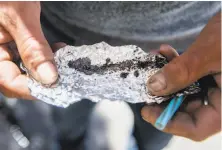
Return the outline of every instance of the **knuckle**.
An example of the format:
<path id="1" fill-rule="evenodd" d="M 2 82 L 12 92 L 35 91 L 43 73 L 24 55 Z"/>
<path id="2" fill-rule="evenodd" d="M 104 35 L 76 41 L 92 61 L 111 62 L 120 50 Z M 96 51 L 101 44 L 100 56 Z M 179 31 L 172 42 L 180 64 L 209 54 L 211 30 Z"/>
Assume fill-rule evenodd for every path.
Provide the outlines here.
<path id="1" fill-rule="evenodd" d="M 34 69 L 35 68 L 41 63 L 45 61 L 46 61 L 46 59 L 42 53 L 38 51 L 33 50 L 31 53 L 28 53 L 26 54 L 24 59 L 26 64 L 29 66 L 26 66 L 30 69 Z"/>
<path id="2" fill-rule="evenodd" d="M 12 17 L 13 15 L 7 12 L 2 12 L 0 16 L 1 16 L 0 21 L 1 25 L 6 28 L 12 28 L 16 29 L 17 28 L 16 19 L 12 19 L 15 17 Z"/>
<path id="3" fill-rule="evenodd" d="M 52 56 L 45 51 L 44 48 L 44 47 L 48 47 L 47 43 L 43 42 L 39 43 L 33 38 L 28 38 L 30 39 L 24 40 L 26 41 L 22 43 L 20 48 L 21 52 L 21 56 L 24 62 L 30 70 L 35 68 L 41 63 L 48 60 L 52 60 L 53 56 Z"/>

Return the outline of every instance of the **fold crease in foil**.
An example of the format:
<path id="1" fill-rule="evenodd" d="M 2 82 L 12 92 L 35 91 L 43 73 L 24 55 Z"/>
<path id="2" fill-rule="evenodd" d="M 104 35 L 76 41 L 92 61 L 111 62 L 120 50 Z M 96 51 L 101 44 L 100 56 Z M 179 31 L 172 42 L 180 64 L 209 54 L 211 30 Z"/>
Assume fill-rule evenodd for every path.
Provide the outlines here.
<path id="1" fill-rule="evenodd" d="M 185 94 L 187 95 L 196 93 L 200 91 L 200 89 L 197 83 L 195 83 L 178 93 L 166 97 L 152 96 L 149 92 L 146 86 L 147 81 L 151 75 L 152 75 L 162 68 L 167 62 L 166 58 L 159 54 L 147 53 L 140 48 L 134 45 L 118 46 L 111 46 L 104 42 L 92 45 L 85 45 L 77 47 L 73 46 L 67 46 L 58 50 L 55 54 L 54 58 L 58 69 L 59 78 L 56 84 L 50 87 L 46 87 L 32 78 L 32 77 L 29 78 L 28 85 L 32 96 L 47 103 L 61 107 L 67 107 L 70 105 L 83 99 L 88 99 L 94 102 L 98 102 L 102 100 L 121 101 L 125 101 L 131 103 L 140 103 L 144 102 L 149 103 L 160 103 L 175 95 L 181 94 Z"/>

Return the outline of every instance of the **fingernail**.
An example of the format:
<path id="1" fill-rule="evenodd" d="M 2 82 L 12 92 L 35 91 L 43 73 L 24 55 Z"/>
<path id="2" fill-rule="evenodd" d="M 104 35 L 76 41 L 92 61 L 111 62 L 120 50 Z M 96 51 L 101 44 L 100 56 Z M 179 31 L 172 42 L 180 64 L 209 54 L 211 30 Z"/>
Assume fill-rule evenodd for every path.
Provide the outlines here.
<path id="1" fill-rule="evenodd" d="M 49 61 L 48 61 L 46 62 L 45 62 L 41 64 L 37 67 L 37 72 L 39 76 L 42 83 L 45 84 L 50 84 L 54 83 L 57 79 L 58 75 L 57 71 L 53 63 Z"/>
<path id="2" fill-rule="evenodd" d="M 150 90 L 152 92 L 158 92 L 165 89 L 167 87 L 164 75 L 163 74 L 160 70 L 159 72 L 158 72 L 152 76 L 150 78 L 148 81 L 147 87 L 148 85 L 148 90 Z"/>
<path id="3" fill-rule="evenodd" d="M 142 116 L 141 117 L 144 121 L 149 122 L 149 120 L 148 120 Z"/>
<path id="4" fill-rule="evenodd" d="M 150 114 L 151 114 L 149 107 L 146 107 L 146 106 L 142 108 L 141 113 L 141 118 L 145 121 L 150 123 L 150 116 L 151 118 Z"/>
<path id="5" fill-rule="evenodd" d="M 149 119 L 149 114 L 146 106 L 142 108 L 141 111 L 141 116 L 143 120 L 148 121 L 149 120 L 148 117 Z"/>

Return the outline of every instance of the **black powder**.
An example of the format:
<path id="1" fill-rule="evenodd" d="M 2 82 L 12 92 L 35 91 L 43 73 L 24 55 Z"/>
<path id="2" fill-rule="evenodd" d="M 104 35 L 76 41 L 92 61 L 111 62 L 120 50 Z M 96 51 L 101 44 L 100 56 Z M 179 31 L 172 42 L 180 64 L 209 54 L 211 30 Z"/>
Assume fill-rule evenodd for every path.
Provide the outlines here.
<path id="1" fill-rule="evenodd" d="M 134 70 L 134 76 L 137 77 L 139 76 L 139 73 L 137 69 L 135 72 Z"/>
<path id="2" fill-rule="evenodd" d="M 126 78 L 127 77 L 129 73 L 125 72 L 122 72 L 120 75 L 121 78 Z"/>
<path id="3" fill-rule="evenodd" d="M 129 71 L 132 69 L 145 69 L 149 67 L 155 67 L 159 68 L 163 66 L 165 62 L 165 59 L 163 58 L 156 57 L 156 60 L 158 61 L 153 62 L 149 59 L 141 61 L 140 58 L 138 58 L 131 60 L 126 60 L 115 64 L 111 62 L 110 58 L 107 58 L 105 64 L 101 66 L 95 65 L 91 65 L 91 61 L 88 57 L 84 57 L 76 60 L 70 61 L 68 63 L 68 67 L 71 68 L 76 69 L 77 71 L 85 73 L 87 75 L 91 75 L 95 73 L 98 74 L 103 74 L 108 71 L 114 72 L 119 71 Z M 134 74 L 137 78 L 139 76 L 139 72 L 135 70 Z M 127 77 L 128 74 L 124 73 L 120 76 L 122 77 Z"/>

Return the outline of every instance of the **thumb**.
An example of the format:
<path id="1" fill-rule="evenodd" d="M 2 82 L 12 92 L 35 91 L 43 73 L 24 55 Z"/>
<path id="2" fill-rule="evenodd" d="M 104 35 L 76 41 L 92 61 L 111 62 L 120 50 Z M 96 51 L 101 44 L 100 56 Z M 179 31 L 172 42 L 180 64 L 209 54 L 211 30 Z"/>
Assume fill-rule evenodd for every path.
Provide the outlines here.
<path id="1" fill-rule="evenodd" d="M 167 64 L 159 71 L 148 80 L 147 85 L 149 91 L 153 94 L 158 96 L 167 95 L 174 93 L 184 88 L 185 88 L 202 77 L 208 73 L 200 66 L 204 66 L 202 58 L 198 53 L 194 53 L 193 50 L 189 50 L 180 56 L 175 57 L 172 61 Z"/>
<path id="2" fill-rule="evenodd" d="M 54 64 L 53 55 L 52 51 L 48 43 L 45 38 L 41 28 L 40 19 L 40 5 L 39 5 L 35 3 L 29 3 L 29 6 L 25 7 L 23 11 L 19 11 L 22 9 L 15 10 L 15 13 L 5 18 L 7 23 L 5 27 L 11 35 L 15 41 L 21 58 L 22 59 L 24 64 L 29 71 L 30 74 L 37 80 L 44 84 L 51 84 L 57 80 L 58 75 L 57 70 Z"/>
<path id="3" fill-rule="evenodd" d="M 221 37 L 220 33 L 221 29 L 221 12 L 220 12 L 212 18 L 205 27 L 200 34 L 196 40 L 189 48 L 186 52 L 179 56 L 173 59 L 170 63 L 166 65 L 156 74 L 151 77 L 148 81 L 148 90 L 153 94 L 159 96 L 164 95 L 168 95 L 176 92 L 188 86 L 202 77 L 211 74 L 221 72 Z"/>

